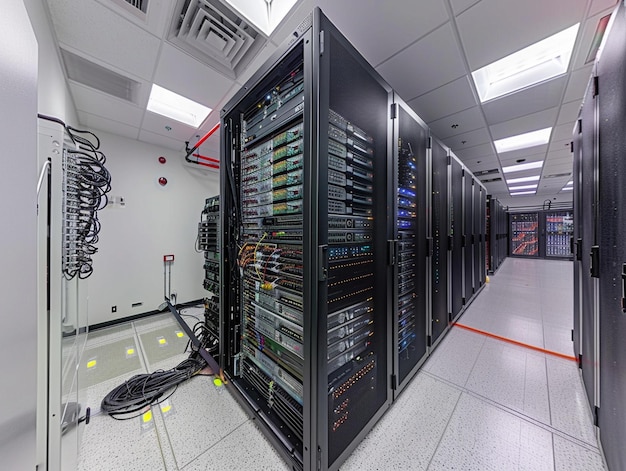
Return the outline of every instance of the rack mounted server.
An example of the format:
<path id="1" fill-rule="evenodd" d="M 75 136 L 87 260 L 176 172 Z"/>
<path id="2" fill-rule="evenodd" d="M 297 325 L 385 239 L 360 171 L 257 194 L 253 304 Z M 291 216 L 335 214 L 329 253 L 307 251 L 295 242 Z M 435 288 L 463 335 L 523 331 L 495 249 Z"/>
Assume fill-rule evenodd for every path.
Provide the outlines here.
<path id="1" fill-rule="evenodd" d="M 448 212 L 449 149 L 439 144 L 435 152 L 428 128 L 317 9 L 222 110 L 221 221 L 220 299 L 224 322 L 221 363 L 241 403 L 249 409 L 282 456 L 296 469 L 338 469 L 415 373 L 433 347 L 433 335 L 440 339 L 450 325 L 448 294 L 449 217 Z M 432 323 L 434 309 L 439 315 L 437 324 Z"/>

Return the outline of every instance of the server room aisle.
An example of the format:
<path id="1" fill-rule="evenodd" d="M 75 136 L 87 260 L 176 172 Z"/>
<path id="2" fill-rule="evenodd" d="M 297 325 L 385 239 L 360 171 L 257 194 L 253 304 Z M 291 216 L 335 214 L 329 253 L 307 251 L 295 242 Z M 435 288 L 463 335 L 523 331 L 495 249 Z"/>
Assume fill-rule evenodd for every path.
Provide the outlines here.
<path id="1" fill-rule="evenodd" d="M 389 411 L 341 467 L 341 471 L 390 470 L 568 470 L 606 470 L 598 450 L 591 417 L 575 361 L 519 346 L 455 325 Z M 80 461 L 80 470 L 285 470 L 289 469 L 227 391 L 214 388 L 211 378 L 197 377 L 182 385 L 166 404 L 157 409 L 148 423 L 138 419 L 121 423 L 98 414 L 85 429 Z M 461 317 L 460 324 L 571 356 L 572 292 L 572 262 L 508 258 Z M 118 369 L 107 374 L 105 362 L 101 378 L 95 369 L 89 390 L 92 408 L 112 388 L 134 373 L 175 366 L 185 356 L 179 353 L 187 338 L 179 338 L 177 324 L 169 314 L 92 334 L 85 358 L 97 359 L 97 369 L 108 356 Z M 137 346 L 138 357 L 129 363 L 125 353 L 115 353 Z M 158 340 L 164 336 L 169 341 L 166 348 Z M 176 346 L 167 356 L 163 349 Z"/>

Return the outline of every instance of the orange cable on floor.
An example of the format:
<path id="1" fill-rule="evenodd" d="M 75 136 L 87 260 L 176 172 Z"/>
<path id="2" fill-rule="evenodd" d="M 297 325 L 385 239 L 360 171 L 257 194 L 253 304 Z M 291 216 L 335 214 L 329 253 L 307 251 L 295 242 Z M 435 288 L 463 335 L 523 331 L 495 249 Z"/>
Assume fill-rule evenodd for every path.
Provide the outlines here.
<path id="1" fill-rule="evenodd" d="M 543 353 L 553 355 L 564 359 L 574 361 L 578 361 L 574 356 L 568 355 L 553 351 L 538 347 L 528 344 L 504 337 L 494 334 L 459 323 L 455 323 L 454 325 L 467 330 L 492 338 L 537 351 Z"/>

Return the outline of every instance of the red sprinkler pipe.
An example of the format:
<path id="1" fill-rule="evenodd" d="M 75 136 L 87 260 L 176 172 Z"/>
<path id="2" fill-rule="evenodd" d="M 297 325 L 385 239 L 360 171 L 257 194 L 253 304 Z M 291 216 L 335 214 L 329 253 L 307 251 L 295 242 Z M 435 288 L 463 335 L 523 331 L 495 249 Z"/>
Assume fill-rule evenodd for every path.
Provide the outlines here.
<path id="1" fill-rule="evenodd" d="M 220 163 L 220 160 L 210 157 L 205 156 L 195 153 L 194 152 L 193 156 L 199 159 L 201 159 L 206 160 L 211 162 Z"/>
<path id="2" fill-rule="evenodd" d="M 218 169 L 220 168 L 219 165 L 209 163 L 199 162 L 193 162 L 198 165 L 205 166 L 216 169 Z"/>
<path id="3" fill-rule="evenodd" d="M 219 129 L 220 125 L 219 121 L 215 126 L 208 131 L 194 146 L 194 147 L 188 150 L 186 155 L 185 158 L 188 162 L 195 163 L 197 163 L 189 159 L 189 156 L 195 152 L 207 139 Z"/>

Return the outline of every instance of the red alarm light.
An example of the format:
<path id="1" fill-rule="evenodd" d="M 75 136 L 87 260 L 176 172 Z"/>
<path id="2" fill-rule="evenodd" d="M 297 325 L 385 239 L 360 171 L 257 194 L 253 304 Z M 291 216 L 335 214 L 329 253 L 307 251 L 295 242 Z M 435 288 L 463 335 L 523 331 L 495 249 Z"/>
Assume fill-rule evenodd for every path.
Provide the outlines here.
<path id="1" fill-rule="evenodd" d="M 161 177 L 158 179 L 158 183 L 162 186 L 165 186 L 168 182 L 166 178 L 165 177 Z"/>
<path id="2" fill-rule="evenodd" d="M 159 163 L 164 164 L 165 164 L 167 160 L 166 159 L 164 156 L 160 156 L 158 159 Z"/>

